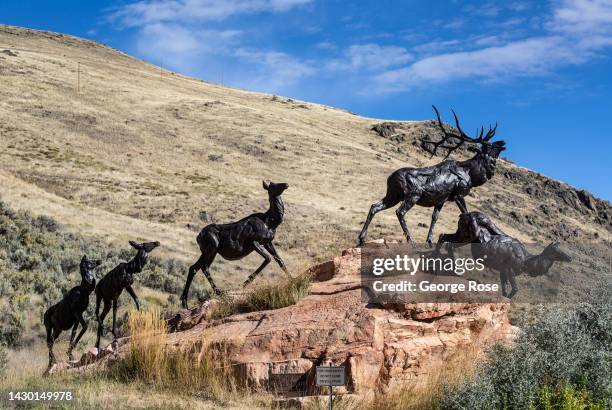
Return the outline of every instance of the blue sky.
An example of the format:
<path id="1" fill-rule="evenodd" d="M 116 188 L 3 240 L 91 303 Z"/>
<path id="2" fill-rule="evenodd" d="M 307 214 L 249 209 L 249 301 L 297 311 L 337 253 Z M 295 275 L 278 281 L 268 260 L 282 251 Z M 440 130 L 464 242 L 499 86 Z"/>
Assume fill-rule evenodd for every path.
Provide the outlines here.
<path id="1" fill-rule="evenodd" d="M 273 93 L 345 108 L 365 116 L 403 120 L 433 118 L 431 103 L 442 109 L 445 120 L 449 120 L 451 106 L 458 112 L 465 130 L 499 121 L 498 136 L 507 142 L 506 156 L 521 165 L 587 190 L 608 200 L 612 199 L 611 168 L 612 132 L 608 124 L 612 118 L 611 90 L 612 86 L 612 0 L 489 1 L 364 1 L 360 2 L 321 0 L 196 0 L 22 1 L 1 4 L 0 23 L 61 32 L 100 41 L 146 60 L 181 73 L 242 88 Z"/>

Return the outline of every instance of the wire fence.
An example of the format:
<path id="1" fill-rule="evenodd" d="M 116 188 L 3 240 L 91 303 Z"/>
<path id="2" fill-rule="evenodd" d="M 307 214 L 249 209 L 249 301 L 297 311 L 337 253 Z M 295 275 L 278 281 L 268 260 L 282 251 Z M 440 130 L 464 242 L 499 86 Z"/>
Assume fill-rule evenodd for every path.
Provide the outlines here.
<path id="1" fill-rule="evenodd" d="M 79 93 L 81 82 L 81 75 L 87 74 L 83 70 L 88 67 L 91 69 L 98 69 L 101 65 L 116 70 L 123 70 L 126 74 L 143 76 L 151 79 L 168 80 L 179 78 L 183 81 L 187 81 L 197 84 L 205 83 L 210 85 L 223 87 L 223 81 L 217 82 L 189 77 L 164 68 L 145 61 L 136 59 L 116 49 L 108 48 L 106 51 L 114 52 L 126 59 L 132 59 L 132 64 L 123 64 L 115 62 L 83 56 L 78 58 L 71 58 L 65 55 L 61 56 L 76 61 L 76 67 L 75 72 L 76 76 L 75 81 L 75 87 Z M 51 52 L 38 49 L 26 48 L 5 44 L 0 44 L 0 50 L 6 50 L 46 55 L 58 57 L 58 53 Z M 181 84 L 175 81 L 174 86 L 186 88 Z M 138 66 L 144 65 L 146 69 Z"/>
<path id="2" fill-rule="evenodd" d="M 108 52 L 113 52 L 122 58 L 130 60 L 130 64 L 124 64 L 103 59 L 95 58 L 84 55 L 77 58 L 68 55 L 55 52 L 32 48 L 19 47 L 9 44 L 0 44 L 0 51 L 5 50 L 51 56 L 64 61 L 69 60 L 74 63 L 72 70 L 74 74 L 74 87 L 77 94 L 87 93 L 87 77 L 88 70 L 95 71 L 103 67 L 113 71 L 113 75 L 123 75 L 162 81 L 180 90 L 184 90 L 188 94 L 194 94 L 194 89 L 190 85 L 200 85 L 204 84 L 226 88 L 223 84 L 207 80 L 202 80 L 179 74 L 148 62 L 136 59 L 118 50 L 108 47 L 101 50 Z M 263 177 L 270 172 L 268 164 L 255 160 L 250 163 L 250 169 Z M 309 160 L 307 155 L 301 155 L 294 163 L 298 163 L 303 170 L 308 167 Z M 222 174 L 229 171 L 218 165 L 213 168 L 217 178 L 221 178 Z M 331 189 L 333 177 L 331 175 L 326 187 Z M 251 91 L 234 87 L 233 89 L 251 93 Z M 263 93 L 272 99 L 277 96 Z"/>

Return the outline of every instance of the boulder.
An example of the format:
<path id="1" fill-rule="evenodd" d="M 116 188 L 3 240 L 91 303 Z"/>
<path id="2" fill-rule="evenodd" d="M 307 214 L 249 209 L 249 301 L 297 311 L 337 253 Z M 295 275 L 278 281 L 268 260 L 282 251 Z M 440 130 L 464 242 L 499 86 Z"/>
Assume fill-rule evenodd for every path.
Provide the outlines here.
<path id="1" fill-rule="evenodd" d="M 200 312 L 195 310 L 196 324 L 188 315 L 176 325 L 185 331 L 168 335 L 168 344 L 176 348 L 186 349 L 202 340 L 203 331 L 208 333 L 206 350 L 221 350 L 234 369 L 238 380 L 256 390 L 278 390 L 277 381 L 285 376 L 289 380 L 294 380 L 294 386 L 285 387 L 291 395 L 307 395 L 316 393 L 314 373 L 315 366 L 323 364 L 342 365 L 346 368 L 348 383 L 346 388 L 337 391 L 357 394 L 387 389 L 421 376 L 424 368 L 436 361 L 446 359 L 462 348 L 475 345 L 483 348 L 494 341 L 511 340 L 515 332 L 508 319 L 509 304 L 440 303 L 394 304 L 372 307 L 363 299 L 360 282 L 361 248 L 350 248 L 332 260 L 308 269 L 314 280 L 310 294 L 295 305 L 280 309 L 235 315 L 219 320 L 199 320 Z"/>
<path id="2" fill-rule="evenodd" d="M 174 332 L 186 330 L 191 328 L 203 321 L 211 318 L 211 315 L 214 309 L 219 303 L 219 299 L 210 299 L 189 310 L 182 310 L 173 317 L 167 320 L 167 324 L 169 332 Z"/>

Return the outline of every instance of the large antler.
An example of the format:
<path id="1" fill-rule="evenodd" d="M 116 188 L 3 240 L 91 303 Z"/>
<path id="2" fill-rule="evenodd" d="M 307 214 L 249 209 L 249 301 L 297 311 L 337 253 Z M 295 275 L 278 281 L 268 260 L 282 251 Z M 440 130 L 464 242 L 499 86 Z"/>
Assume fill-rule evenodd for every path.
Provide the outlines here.
<path id="1" fill-rule="evenodd" d="M 427 151 L 431 153 L 431 158 L 436 155 L 438 148 L 448 149 L 447 154 L 445 157 L 446 158 L 454 151 L 460 147 L 465 141 L 463 137 L 464 136 L 468 138 L 462 131 L 459 126 L 457 127 L 461 134 L 462 135 L 457 135 L 448 133 L 445 128 L 441 120 L 439 112 L 433 104 L 432 106 L 436 114 L 438 124 L 444 136 L 440 141 L 434 141 L 427 139 L 422 140 L 424 143 L 428 143 L 433 145 L 433 150 L 429 151 L 424 144 L 423 146 Z M 444 145 L 448 142 L 451 144 L 453 143 L 453 139 L 457 139 L 460 141 L 454 145 Z M 456 122 L 458 126 L 458 120 L 455 114 Z"/>
<path id="2" fill-rule="evenodd" d="M 462 130 L 457 116 L 453 109 L 452 111 L 455 121 L 456 127 L 459 132 L 459 135 L 453 134 L 449 134 L 445 129 L 441 120 L 439 112 L 436 107 L 432 105 L 433 108 L 436 114 L 438 124 L 444 136 L 440 141 L 423 140 L 424 143 L 428 143 L 433 145 L 433 151 L 426 150 L 432 154 L 432 158 L 436 153 L 438 148 L 442 148 L 447 149 L 447 153 L 445 159 L 449 157 L 451 153 L 459 148 L 465 142 L 481 144 L 486 143 L 494 136 L 497 126 L 497 122 L 494 128 L 489 127 L 489 130 L 485 136 L 483 136 L 484 131 L 484 127 L 481 128 L 478 138 L 471 138 Z M 460 140 L 454 145 L 443 145 L 447 142 L 452 142 L 452 138 Z"/>

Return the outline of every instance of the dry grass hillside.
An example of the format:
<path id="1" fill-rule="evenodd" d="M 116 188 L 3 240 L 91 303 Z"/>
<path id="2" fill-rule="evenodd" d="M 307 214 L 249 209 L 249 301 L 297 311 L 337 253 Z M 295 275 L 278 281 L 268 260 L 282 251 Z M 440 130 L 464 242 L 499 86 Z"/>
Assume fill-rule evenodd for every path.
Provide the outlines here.
<path id="1" fill-rule="evenodd" d="M 354 244 L 370 204 L 384 195 L 386 175 L 399 167 L 431 165 L 441 160 L 425 154 L 417 141 L 427 133 L 438 132 L 431 121 L 396 123 L 394 132 L 379 133 L 371 128 L 382 121 L 361 117 L 346 111 L 270 95 L 237 90 L 175 74 L 143 62 L 104 45 L 59 34 L 0 25 L 0 192 L 2 199 L 15 208 L 52 216 L 71 230 L 123 244 L 129 239 L 161 240 L 163 247 L 159 254 L 190 262 L 197 257 L 196 233 L 209 222 L 227 222 L 267 207 L 267 198 L 261 186 L 261 179 L 289 182 L 291 188 L 285 193 L 286 219 L 277 232 L 278 250 L 295 273 Z M 524 240 L 584 241 L 610 237 L 612 212 L 609 203 L 503 160 L 493 181 L 477 189 L 467 200 L 469 208 L 490 213 L 504 230 Z M 241 282 L 261 260 L 254 254 L 241 263 L 216 260 L 211 272 L 231 283 Z M 370 229 L 369 238 L 402 239 L 394 211 L 379 213 Z M 409 212 L 406 219 L 415 237 L 424 242 L 432 210 L 417 207 Z M 435 233 L 454 230 L 459 211 L 450 203 L 443 211 Z M 504 134 L 503 123 L 497 134 L 511 145 L 514 137 Z"/>

